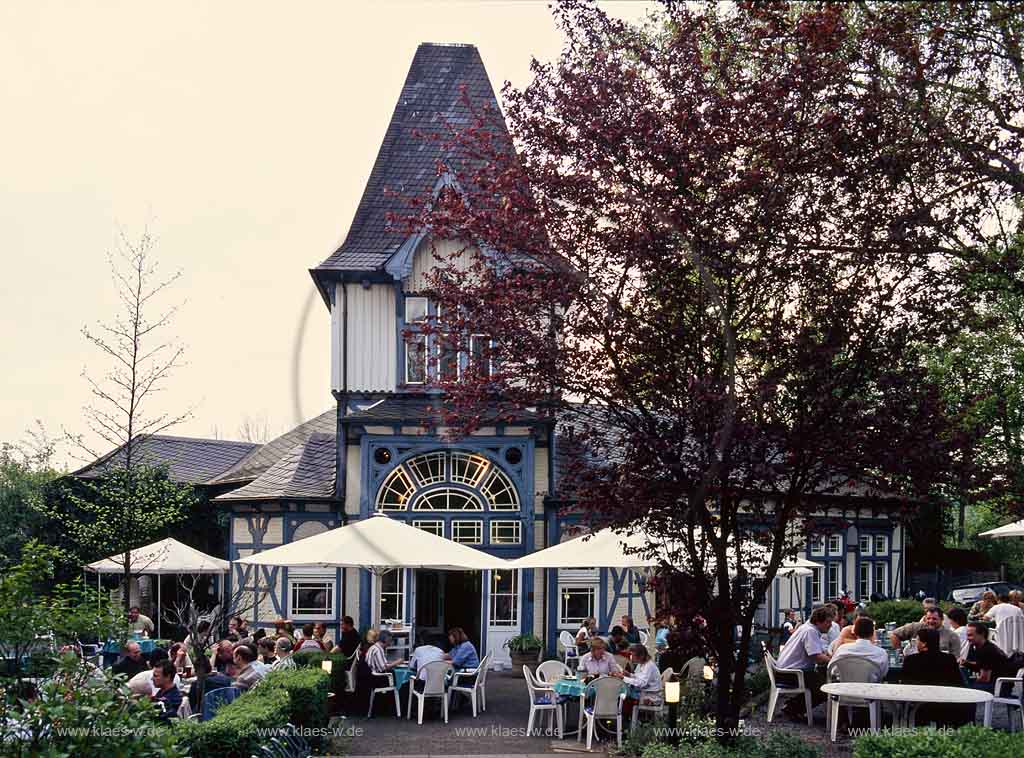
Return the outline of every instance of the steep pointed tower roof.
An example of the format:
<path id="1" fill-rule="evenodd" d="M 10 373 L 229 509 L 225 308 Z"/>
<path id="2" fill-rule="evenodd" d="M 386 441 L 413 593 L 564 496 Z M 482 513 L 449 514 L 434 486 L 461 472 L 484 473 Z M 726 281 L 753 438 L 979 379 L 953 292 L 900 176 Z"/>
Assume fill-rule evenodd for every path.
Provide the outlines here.
<path id="1" fill-rule="evenodd" d="M 409 209 L 395 193 L 408 197 L 429 192 L 437 182 L 437 161 L 442 157 L 440 144 L 417 135 L 443 134 L 445 121 L 455 124 L 467 124 L 472 116 L 463 98 L 463 89 L 474 107 L 489 106 L 499 113 L 496 98 L 477 48 L 471 45 L 424 43 L 418 47 L 358 207 L 344 242 L 333 254 L 310 272 L 323 293 L 326 289 L 325 283 L 340 278 L 345 271 L 366 277 L 381 271 L 408 237 L 401 230 L 393 230 L 387 222 L 388 212 L 405 213 Z M 501 129 L 508 136 L 502 120 Z"/>

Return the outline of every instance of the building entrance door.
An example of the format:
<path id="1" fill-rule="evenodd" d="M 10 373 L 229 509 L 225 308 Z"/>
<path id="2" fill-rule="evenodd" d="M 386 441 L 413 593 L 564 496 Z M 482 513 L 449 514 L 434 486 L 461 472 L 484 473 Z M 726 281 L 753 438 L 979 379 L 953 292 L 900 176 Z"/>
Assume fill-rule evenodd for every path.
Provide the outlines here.
<path id="1" fill-rule="evenodd" d="M 453 627 L 462 627 L 479 651 L 482 638 L 482 572 L 416 570 L 415 574 L 414 605 L 415 614 L 416 644 L 432 644 L 444 649 L 448 649 L 447 630 Z"/>

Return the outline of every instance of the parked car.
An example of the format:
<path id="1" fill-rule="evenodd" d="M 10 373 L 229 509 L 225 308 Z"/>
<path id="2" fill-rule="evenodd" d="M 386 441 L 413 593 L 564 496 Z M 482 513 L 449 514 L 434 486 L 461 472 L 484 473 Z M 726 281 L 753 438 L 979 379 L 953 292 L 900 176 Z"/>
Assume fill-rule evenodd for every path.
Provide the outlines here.
<path id="1" fill-rule="evenodd" d="M 1006 582 L 993 582 L 969 584 L 953 589 L 948 598 L 959 605 L 969 605 L 980 600 L 983 593 L 987 591 L 993 591 L 997 596 L 1015 590 L 1024 590 L 1020 585 Z"/>

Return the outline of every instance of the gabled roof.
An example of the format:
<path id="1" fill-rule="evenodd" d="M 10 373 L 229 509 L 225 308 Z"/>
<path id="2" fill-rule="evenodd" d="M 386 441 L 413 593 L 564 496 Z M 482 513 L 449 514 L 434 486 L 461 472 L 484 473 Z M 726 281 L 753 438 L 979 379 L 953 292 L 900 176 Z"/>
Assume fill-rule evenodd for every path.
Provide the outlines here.
<path id="1" fill-rule="evenodd" d="M 167 466 L 169 478 L 176 482 L 190 484 L 202 484 L 230 469 L 247 455 L 259 447 L 257 443 L 160 435 L 136 436 L 133 454 L 138 462 L 152 466 Z M 125 446 L 123 445 L 71 474 L 76 477 L 86 479 L 98 478 L 125 464 Z"/>
<path id="2" fill-rule="evenodd" d="M 332 408 L 257 448 L 230 468 L 209 481 L 210 484 L 225 484 L 252 481 L 264 473 L 297 445 L 306 441 L 315 433 L 327 434 L 333 437 L 336 433 L 336 410 Z"/>
<path id="3" fill-rule="evenodd" d="M 445 157 L 439 144 L 422 136 L 445 132 L 445 123 L 467 124 L 472 116 L 463 99 L 463 91 L 475 108 L 488 105 L 500 114 L 496 98 L 477 48 L 471 45 L 423 43 L 418 47 L 366 186 L 345 240 L 339 249 L 311 272 L 318 284 L 344 271 L 376 271 L 382 269 L 408 236 L 400 230 L 392 230 L 387 221 L 387 213 L 405 214 L 409 210 L 403 198 L 424 194 L 436 186 L 438 160 Z M 501 129 L 512 144 L 502 119 Z"/>
<path id="4" fill-rule="evenodd" d="M 294 499 L 333 499 L 335 495 L 336 444 L 334 435 L 316 432 L 304 441 L 297 443 L 262 474 L 249 484 L 216 497 L 216 501 L 237 501 Z"/>

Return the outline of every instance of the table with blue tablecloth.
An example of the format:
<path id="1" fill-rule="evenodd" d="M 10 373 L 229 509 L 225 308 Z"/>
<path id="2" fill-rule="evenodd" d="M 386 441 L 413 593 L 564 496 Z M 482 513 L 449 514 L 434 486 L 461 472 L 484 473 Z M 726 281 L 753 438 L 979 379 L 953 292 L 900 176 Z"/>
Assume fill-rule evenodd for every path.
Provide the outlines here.
<path id="1" fill-rule="evenodd" d="M 394 678 L 394 685 L 396 690 L 400 690 L 404 685 L 415 677 L 415 672 L 407 666 L 396 666 L 392 671 Z"/>
<path id="2" fill-rule="evenodd" d="M 582 729 L 583 712 L 589 684 L 578 677 L 565 677 L 557 680 L 551 685 L 555 692 L 569 701 L 578 701 L 579 709 L 577 731 L 565 731 L 562 738 L 579 733 Z M 627 697 L 635 697 L 635 688 L 622 684 L 623 690 Z"/>

